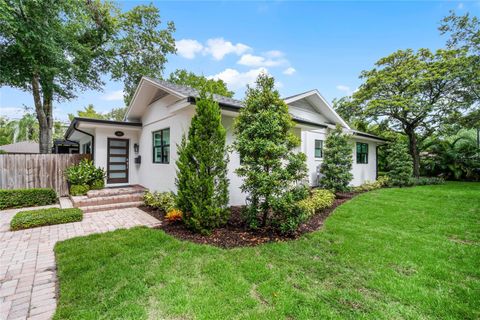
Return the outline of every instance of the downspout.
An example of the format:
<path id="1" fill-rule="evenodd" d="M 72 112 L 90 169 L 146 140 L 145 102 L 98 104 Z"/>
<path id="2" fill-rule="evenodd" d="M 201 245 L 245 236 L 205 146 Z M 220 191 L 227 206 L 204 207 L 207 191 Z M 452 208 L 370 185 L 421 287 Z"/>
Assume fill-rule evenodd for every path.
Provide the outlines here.
<path id="1" fill-rule="evenodd" d="M 86 135 L 91 137 L 92 145 L 92 161 L 96 160 L 95 159 L 94 157 L 95 149 L 95 142 L 94 135 L 93 135 L 89 133 L 84 131 L 77 128 L 77 122 L 76 122 L 73 127 L 74 129 L 75 130 Z"/>

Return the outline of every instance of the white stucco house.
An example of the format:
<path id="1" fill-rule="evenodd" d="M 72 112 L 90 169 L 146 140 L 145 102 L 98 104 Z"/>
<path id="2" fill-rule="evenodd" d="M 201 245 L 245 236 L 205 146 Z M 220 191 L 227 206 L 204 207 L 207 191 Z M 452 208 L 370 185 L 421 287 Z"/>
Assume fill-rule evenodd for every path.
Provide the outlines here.
<path id="1" fill-rule="evenodd" d="M 92 153 L 95 165 L 104 168 L 107 172 L 106 187 L 139 184 L 151 190 L 162 191 L 176 191 L 175 181 L 176 175 L 177 146 L 180 142 L 183 134 L 187 134 L 195 109 L 195 99 L 200 95 L 198 91 L 190 87 L 177 85 L 165 81 L 142 77 L 125 116 L 125 121 L 111 121 L 83 118 L 74 118 L 65 134 L 66 139 L 78 142 L 80 153 Z M 296 123 L 295 132 L 301 139 L 300 151 L 304 152 L 307 156 L 308 173 L 309 183 L 313 186 L 318 184 L 320 166 L 322 162 L 324 141 L 329 130 L 340 124 L 344 130 L 352 135 L 353 143 L 353 177 L 352 185 L 359 185 L 367 181 L 374 181 L 377 176 L 377 147 L 385 141 L 375 136 L 353 130 L 347 124 L 333 109 L 316 89 L 284 98 Z M 231 144 L 234 139 L 233 122 L 242 106 L 242 102 L 231 98 L 213 95 L 221 108 L 223 124 L 227 131 L 227 144 Z M 245 205 L 245 195 L 240 191 L 241 179 L 233 172 L 240 164 L 239 155 L 232 151 L 228 167 L 230 183 L 230 205 Z"/>

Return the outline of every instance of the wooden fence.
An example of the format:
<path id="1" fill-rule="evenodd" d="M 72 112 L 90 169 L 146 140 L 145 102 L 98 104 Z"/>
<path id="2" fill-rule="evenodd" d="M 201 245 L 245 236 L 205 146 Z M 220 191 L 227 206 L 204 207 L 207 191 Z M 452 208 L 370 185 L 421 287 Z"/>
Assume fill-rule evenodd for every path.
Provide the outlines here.
<path id="1" fill-rule="evenodd" d="M 53 188 L 59 196 L 64 196 L 68 195 L 68 188 L 64 172 L 67 167 L 79 163 L 82 158 L 90 158 L 90 154 L 0 154 L 0 189 L 38 188 Z"/>

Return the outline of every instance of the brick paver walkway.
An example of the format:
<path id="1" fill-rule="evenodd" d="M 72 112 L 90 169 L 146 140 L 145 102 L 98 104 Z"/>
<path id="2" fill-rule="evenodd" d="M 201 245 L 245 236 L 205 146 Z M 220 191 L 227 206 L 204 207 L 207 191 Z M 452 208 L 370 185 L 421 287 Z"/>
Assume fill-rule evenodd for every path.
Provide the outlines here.
<path id="1" fill-rule="evenodd" d="M 53 248 L 56 242 L 75 237 L 133 227 L 142 225 L 152 227 L 159 224 L 159 221 L 136 207 L 123 209 L 84 214 L 83 221 L 59 225 L 42 227 L 12 232 L 9 231 L 9 222 L 18 209 L 0 211 L 0 320 L 21 319 L 49 319 L 53 316 L 56 306 L 56 285 L 55 260 Z"/>

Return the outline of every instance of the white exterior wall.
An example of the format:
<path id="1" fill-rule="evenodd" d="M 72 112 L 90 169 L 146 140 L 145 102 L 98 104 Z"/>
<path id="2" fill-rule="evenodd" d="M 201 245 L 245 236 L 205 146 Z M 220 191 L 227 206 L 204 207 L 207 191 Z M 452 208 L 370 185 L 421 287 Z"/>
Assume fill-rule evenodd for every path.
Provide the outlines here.
<path id="1" fill-rule="evenodd" d="M 125 133 L 124 138 L 129 140 L 129 184 L 139 184 L 154 191 L 171 191 L 176 192 L 175 180 L 176 176 L 177 144 L 181 143 L 182 135 L 187 134 L 193 116 L 195 112 L 195 107 L 191 105 L 184 107 L 179 106 L 177 97 L 169 95 L 152 103 L 146 110 L 141 119 L 143 126 L 140 131 L 132 129 L 98 125 L 95 129 L 95 164 L 106 169 L 107 165 L 107 138 L 119 138 L 114 135 L 115 131 L 120 130 Z M 318 171 L 323 159 L 315 158 L 315 140 L 323 140 L 325 144 L 328 129 L 318 128 L 299 125 L 294 131 L 301 139 L 301 145 L 298 150 L 305 153 L 307 157 L 308 178 L 310 185 L 314 186 L 318 185 Z M 353 143 L 353 167 L 352 172 L 354 176 L 351 184 L 356 186 L 368 181 L 374 181 L 376 177 L 376 149 L 377 143 L 360 137 L 353 137 L 353 142 L 365 142 L 369 144 L 369 155 L 368 164 L 356 164 L 356 147 Z M 246 195 L 239 190 L 243 180 L 236 175 L 235 171 L 240 165 L 239 155 L 234 151 L 229 151 L 228 178 L 230 182 L 229 192 L 230 198 L 230 205 L 241 205 L 245 204 Z M 169 164 L 153 163 L 153 132 L 170 127 L 170 157 Z M 227 133 L 226 139 L 227 145 L 231 145 L 235 138 L 233 132 L 234 114 L 227 112 L 222 115 L 222 123 L 226 129 Z M 292 108 L 292 113 L 308 119 L 314 115 L 310 110 L 297 106 Z M 139 154 L 141 158 L 141 164 L 135 164 L 134 160 L 137 155 L 134 151 L 134 143 L 139 143 Z M 322 115 L 318 114 L 314 120 L 324 119 Z"/>
<path id="2" fill-rule="evenodd" d="M 176 174 L 177 146 L 181 141 L 182 135 L 187 133 L 193 116 L 195 111 L 193 105 L 173 113 L 170 112 L 169 107 L 174 101 L 171 96 L 167 97 L 152 103 L 147 110 L 142 118 L 143 127 L 139 139 L 140 152 L 142 159 L 141 163 L 138 167 L 138 180 L 140 184 L 149 189 L 156 191 L 171 191 L 176 192 L 175 180 Z M 168 164 L 156 163 L 153 162 L 153 132 L 170 127 L 170 158 Z"/>
<path id="3" fill-rule="evenodd" d="M 234 172 L 240 165 L 240 159 L 239 154 L 235 151 L 231 150 L 228 154 L 229 155 L 228 172 L 227 176 L 229 180 L 229 197 L 230 205 L 241 205 L 245 204 L 246 194 L 241 192 L 240 187 L 242 183 L 242 179 Z M 226 129 L 226 142 L 227 146 L 232 146 L 234 139 L 234 133 L 233 128 L 234 118 L 229 116 L 222 115 L 222 124 Z"/>
<path id="4" fill-rule="evenodd" d="M 352 166 L 353 179 L 350 185 L 358 186 L 368 181 L 371 182 L 376 180 L 377 165 L 376 164 L 376 151 L 377 143 L 371 141 L 365 140 L 356 137 L 352 139 L 354 141 L 353 160 L 353 168 Z M 368 143 L 368 164 L 357 164 L 356 157 L 356 142 Z"/>
<path id="5" fill-rule="evenodd" d="M 307 158 L 308 179 L 311 186 L 318 186 L 318 171 L 323 159 L 315 158 L 315 140 L 323 140 L 325 145 L 326 135 L 326 129 L 320 129 L 308 130 L 302 129 L 302 143 L 301 150 L 306 154 Z"/>
<path id="6" fill-rule="evenodd" d="M 133 161 L 136 156 L 134 152 L 134 144 L 140 140 L 138 139 L 139 131 L 122 128 L 115 128 L 103 126 L 98 126 L 95 130 L 94 136 L 95 136 L 94 156 L 95 166 L 103 168 L 107 171 L 108 138 L 123 139 L 129 140 L 128 183 L 112 184 L 106 184 L 106 186 L 114 186 L 130 184 L 140 184 L 138 174 L 138 168 Z M 120 137 L 115 136 L 115 131 L 120 131 L 124 132 L 124 136 Z"/>

